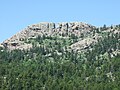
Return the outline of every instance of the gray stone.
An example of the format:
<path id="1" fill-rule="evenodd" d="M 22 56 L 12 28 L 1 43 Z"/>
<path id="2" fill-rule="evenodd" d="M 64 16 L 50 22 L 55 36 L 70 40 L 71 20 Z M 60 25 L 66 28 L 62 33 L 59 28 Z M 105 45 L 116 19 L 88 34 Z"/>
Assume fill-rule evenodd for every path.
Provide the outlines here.
<path id="1" fill-rule="evenodd" d="M 55 29 L 56 28 L 55 23 L 49 23 L 49 30 Z"/>

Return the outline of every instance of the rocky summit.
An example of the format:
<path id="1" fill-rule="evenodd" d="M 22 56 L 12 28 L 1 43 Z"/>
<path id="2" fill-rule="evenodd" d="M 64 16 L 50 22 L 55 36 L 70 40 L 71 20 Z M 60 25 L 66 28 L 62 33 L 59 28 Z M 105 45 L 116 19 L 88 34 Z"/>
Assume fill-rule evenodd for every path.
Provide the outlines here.
<path id="1" fill-rule="evenodd" d="M 95 29 L 95 26 L 90 25 L 85 23 L 79 22 L 73 22 L 69 23 L 65 22 L 60 23 L 56 23 L 40 22 L 42 23 L 30 25 L 24 29 L 20 32 L 16 34 L 10 38 L 6 40 L 2 43 L 0 44 L 6 48 L 11 49 L 9 50 L 20 49 L 27 49 L 32 48 L 32 44 L 30 42 L 29 44 L 24 42 L 24 41 L 29 39 L 32 38 L 36 38 L 36 37 L 45 35 L 48 36 L 64 36 L 66 39 L 68 36 L 69 35 L 74 34 L 79 37 L 80 36 L 84 34 L 85 35 L 86 35 L 91 32 L 91 30 Z M 84 40 L 82 44 L 86 43 L 84 42 Z M 75 45 L 70 46 L 72 47 Z"/>
<path id="2" fill-rule="evenodd" d="M 20 32 L 16 34 L 10 38 L 2 42 L 0 46 L 5 48 L 9 50 L 13 50 L 17 49 L 24 50 L 33 48 L 33 46 L 41 47 L 40 46 L 42 45 L 39 40 L 41 40 L 40 38 L 43 37 L 56 38 L 58 42 L 62 39 L 66 40 L 67 41 L 71 41 L 65 46 L 63 46 L 63 50 L 66 46 L 67 50 L 71 50 L 80 52 L 88 49 L 91 50 L 93 49 L 91 48 L 101 40 L 108 36 L 112 36 L 112 34 L 118 34 L 119 36 L 120 32 L 119 25 L 109 26 L 111 27 L 106 27 L 106 25 L 105 25 L 102 27 L 96 27 L 92 25 L 81 22 L 65 22 L 59 23 L 45 22 L 41 22 L 41 23 L 30 25 L 28 26 Z M 118 48 L 117 50 L 117 54 L 119 52 Z M 36 41 L 36 37 L 38 40 L 39 41 Z M 116 46 L 119 47 L 119 45 Z M 57 38 L 62 38 L 60 39 Z M 44 39 L 43 42 L 45 41 Z M 47 49 L 47 46 L 46 47 Z M 114 53 L 114 50 L 113 51 Z"/>

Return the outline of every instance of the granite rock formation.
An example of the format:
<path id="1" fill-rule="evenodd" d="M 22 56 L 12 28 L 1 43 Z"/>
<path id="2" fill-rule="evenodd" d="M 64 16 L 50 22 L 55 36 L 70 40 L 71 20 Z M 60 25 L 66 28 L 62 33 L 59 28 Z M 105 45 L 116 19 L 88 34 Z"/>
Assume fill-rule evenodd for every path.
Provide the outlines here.
<path id="1" fill-rule="evenodd" d="M 2 43 L 0 44 L 6 48 L 11 49 L 9 50 L 20 49 L 27 49 L 32 48 L 32 44 L 28 44 L 24 43 L 24 40 L 27 39 L 31 38 L 35 38 L 40 35 L 41 36 L 45 35 L 48 36 L 63 35 L 67 37 L 67 35 L 75 34 L 75 35 L 79 36 L 83 33 L 86 34 L 88 33 L 96 27 L 93 26 L 85 23 L 79 22 L 69 22 L 71 23 L 64 22 L 60 23 L 56 23 L 40 22 L 42 23 L 30 25 L 24 29 L 20 32 L 16 34 L 10 38 L 6 40 Z"/>

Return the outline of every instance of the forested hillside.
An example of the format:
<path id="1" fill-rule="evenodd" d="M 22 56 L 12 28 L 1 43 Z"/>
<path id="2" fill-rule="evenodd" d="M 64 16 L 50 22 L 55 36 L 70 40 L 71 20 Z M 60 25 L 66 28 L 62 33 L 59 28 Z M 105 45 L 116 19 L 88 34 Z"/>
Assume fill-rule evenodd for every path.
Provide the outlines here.
<path id="1" fill-rule="evenodd" d="M 12 43 L 12 50 L 10 45 L 8 48 L 6 44 L 4 42 L 0 48 L 0 90 L 120 90 L 120 25 L 110 26 L 112 27 L 106 27 L 106 25 L 102 26 L 104 27 L 97 28 L 93 27 L 89 30 L 91 31 L 83 32 L 79 35 L 75 34 L 77 33 L 71 33 L 76 30 L 78 31 L 82 29 L 80 28 L 73 28 L 70 34 L 68 31 L 61 33 L 63 34 L 59 34 L 49 35 L 42 34 L 35 36 L 37 37 L 25 38 L 21 40 L 21 41 L 25 43 L 25 45 L 32 45 L 32 47 L 27 49 L 25 48 L 20 49 L 22 48 L 17 48 L 17 43 L 19 47 L 19 43 L 18 42 Z M 35 30 L 37 29 L 38 30 L 40 28 L 35 28 Z M 14 45 L 14 50 L 13 48 Z"/>

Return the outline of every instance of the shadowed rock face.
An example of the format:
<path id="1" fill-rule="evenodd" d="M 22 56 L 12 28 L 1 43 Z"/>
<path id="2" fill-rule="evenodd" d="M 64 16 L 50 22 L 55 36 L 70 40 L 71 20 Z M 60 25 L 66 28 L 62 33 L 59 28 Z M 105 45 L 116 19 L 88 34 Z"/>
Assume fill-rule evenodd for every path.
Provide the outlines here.
<path id="1" fill-rule="evenodd" d="M 6 47 L 11 50 L 18 49 L 25 49 L 32 48 L 32 44 L 28 44 L 24 43 L 24 40 L 30 38 L 36 38 L 39 34 L 40 36 L 44 35 L 49 36 L 60 35 L 68 33 L 70 36 L 70 34 L 74 34 L 78 36 L 82 35 L 80 34 L 83 33 L 91 32 L 89 31 L 96 27 L 93 26 L 85 23 L 79 22 L 73 22 L 69 23 L 65 22 L 61 23 L 55 23 L 41 22 L 43 23 L 35 24 L 31 25 L 26 28 L 20 32 L 16 34 L 12 37 L 6 40 L 1 44 L 5 46 L 3 47 Z"/>

